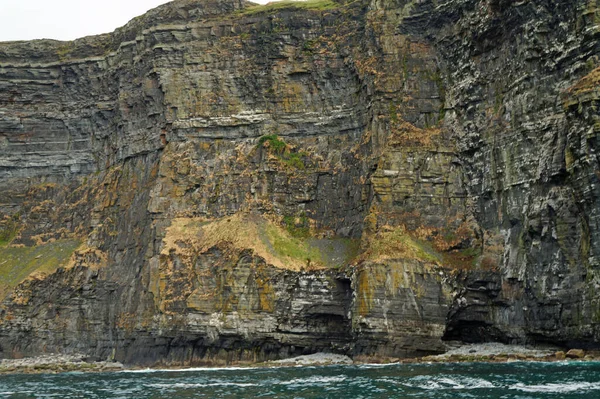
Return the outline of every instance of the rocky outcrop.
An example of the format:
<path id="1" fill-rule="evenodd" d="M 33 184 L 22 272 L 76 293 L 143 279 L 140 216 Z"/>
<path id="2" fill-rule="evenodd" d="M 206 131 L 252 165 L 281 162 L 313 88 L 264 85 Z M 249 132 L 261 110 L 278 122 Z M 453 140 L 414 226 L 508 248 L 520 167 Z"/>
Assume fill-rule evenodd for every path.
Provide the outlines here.
<path id="1" fill-rule="evenodd" d="M 475 216 L 480 226 L 498 236 L 504 254 L 497 268 L 500 276 L 481 285 L 488 294 L 485 302 L 491 304 L 485 324 L 499 330 L 498 337 L 506 341 L 548 341 L 561 344 L 595 346 L 598 340 L 597 301 L 593 292 L 597 284 L 594 234 L 596 199 L 592 193 L 598 178 L 591 169 L 573 167 L 573 163 L 588 163 L 594 152 L 593 126 L 588 119 L 582 126 L 583 114 L 573 115 L 572 97 L 580 79 L 594 69 L 597 61 L 597 11 L 595 2 L 556 2 L 542 4 L 527 2 L 505 2 L 488 11 L 478 8 L 469 9 L 456 26 L 459 35 L 444 36 L 449 44 L 441 51 L 448 63 L 466 67 L 450 71 L 449 79 L 456 83 L 448 92 L 453 110 L 447 117 L 460 146 L 463 169 L 470 184 L 466 185 L 469 195 L 477 200 Z M 455 303 L 456 312 L 474 320 L 482 301 L 471 304 L 472 296 L 468 292 Z M 466 46 L 456 38 L 462 35 L 473 38 L 471 46 Z M 585 107 L 584 102 L 577 100 L 577 108 Z M 467 21 L 477 21 L 477 26 L 469 25 Z"/>
<path id="2" fill-rule="evenodd" d="M 265 360 L 325 351 L 354 355 L 403 357 L 444 351 L 444 339 L 593 346 L 598 341 L 597 296 L 596 160 L 597 10 L 593 1 L 503 2 L 484 1 L 307 2 L 261 6 L 234 0 L 179 0 L 159 7 L 110 34 L 69 42 L 41 41 L 0 43 L 0 260 L 0 293 L 5 297 L 0 312 L 0 357 L 62 352 L 138 364 L 191 364 Z"/>

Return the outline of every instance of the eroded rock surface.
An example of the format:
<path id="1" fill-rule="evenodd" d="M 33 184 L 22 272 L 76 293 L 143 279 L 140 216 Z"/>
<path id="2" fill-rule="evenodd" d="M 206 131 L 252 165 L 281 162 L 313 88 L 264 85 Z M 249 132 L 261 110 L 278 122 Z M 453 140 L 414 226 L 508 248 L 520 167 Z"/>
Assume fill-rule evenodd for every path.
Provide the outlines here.
<path id="1" fill-rule="evenodd" d="M 70 42 L 40 41 L 0 43 L 0 292 L 4 297 L 0 313 L 0 356 L 8 358 L 51 353 L 83 353 L 92 358 L 144 365 L 180 365 L 270 360 L 327 351 L 348 355 L 403 357 L 444 351 L 443 339 L 595 346 L 599 336 L 598 253 L 600 246 L 597 140 L 599 18 L 595 1 L 405 1 L 310 2 L 276 6 L 258 6 L 235 0 L 178 0 L 146 13 L 113 33 Z"/>

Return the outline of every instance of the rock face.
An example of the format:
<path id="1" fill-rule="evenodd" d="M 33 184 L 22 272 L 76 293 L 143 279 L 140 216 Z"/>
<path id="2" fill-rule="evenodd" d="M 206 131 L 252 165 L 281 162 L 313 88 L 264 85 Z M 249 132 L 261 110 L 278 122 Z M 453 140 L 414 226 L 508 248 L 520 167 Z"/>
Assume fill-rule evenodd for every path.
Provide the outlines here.
<path id="1" fill-rule="evenodd" d="M 600 338 L 600 297 L 597 293 L 600 243 L 597 106 L 600 76 L 600 12 L 592 0 L 507 1 L 463 0 L 308 2 L 259 6 L 235 0 L 177 0 L 142 15 L 113 33 L 70 42 L 40 41 L 0 43 L 0 296 L 0 357 L 10 358 L 49 353 L 84 353 L 94 359 L 112 359 L 131 364 L 192 364 L 266 360 L 326 351 L 355 356 L 410 356 L 443 352 L 443 339 L 521 343 L 549 342 L 565 346 L 594 347 Z"/>

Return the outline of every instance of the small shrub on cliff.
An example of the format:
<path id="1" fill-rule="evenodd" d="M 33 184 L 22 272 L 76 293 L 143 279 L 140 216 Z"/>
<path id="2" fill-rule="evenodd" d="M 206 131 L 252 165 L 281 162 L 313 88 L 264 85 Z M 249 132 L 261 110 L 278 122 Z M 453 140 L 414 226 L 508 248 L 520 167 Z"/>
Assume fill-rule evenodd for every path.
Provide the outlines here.
<path id="1" fill-rule="evenodd" d="M 305 166 L 304 162 L 301 157 L 305 154 L 301 152 L 302 153 L 292 153 L 288 154 L 288 156 L 283 159 L 283 162 L 287 164 L 287 165 L 296 169 L 305 169 Z"/>
<path id="2" fill-rule="evenodd" d="M 270 150 L 275 154 L 283 154 L 287 147 L 286 143 L 277 136 L 278 135 L 265 135 L 260 138 L 258 144 L 259 147 L 265 147 L 265 142 Z"/>
<path id="3" fill-rule="evenodd" d="M 296 152 L 292 151 L 288 145 L 276 135 L 265 135 L 260 138 L 257 147 L 260 148 L 267 148 L 269 152 L 273 154 L 287 166 L 297 169 L 305 169 L 305 164 L 303 158 L 307 155 L 304 151 Z"/>
<path id="4" fill-rule="evenodd" d="M 286 229 L 293 237 L 300 238 L 307 238 L 310 234 L 310 230 L 308 218 L 304 213 L 298 217 L 290 216 L 284 216 L 283 221 Z"/>

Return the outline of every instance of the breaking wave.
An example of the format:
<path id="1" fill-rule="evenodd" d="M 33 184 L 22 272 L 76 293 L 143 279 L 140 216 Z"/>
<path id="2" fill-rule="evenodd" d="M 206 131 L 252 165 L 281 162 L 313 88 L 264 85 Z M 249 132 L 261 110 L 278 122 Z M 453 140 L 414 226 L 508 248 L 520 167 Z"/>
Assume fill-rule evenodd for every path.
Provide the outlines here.
<path id="1" fill-rule="evenodd" d="M 179 370 L 139 370 L 93 374 L 3 375 L 0 379 L 0 398 L 129 399 L 177 398 L 232 399 L 262 398 L 333 399 L 386 399 L 390 398 L 441 399 L 483 398 L 489 399 L 597 399 L 600 395 L 600 363 L 570 362 L 566 363 L 513 363 L 495 364 L 475 363 L 453 364 L 406 364 L 384 365 L 245 368 L 199 368 Z"/>
<path id="2" fill-rule="evenodd" d="M 509 387 L 510 389 L 525 392 L 534 393 L 532 392 L 547 393 L 560 393 L 579 392 L 600 390 L 600 382 L 591 383 L 589 382 L 573 382 L 569 383 L 551 383 L 536 385 L 526 385 L 521 383 L 515 384 Z"/>

